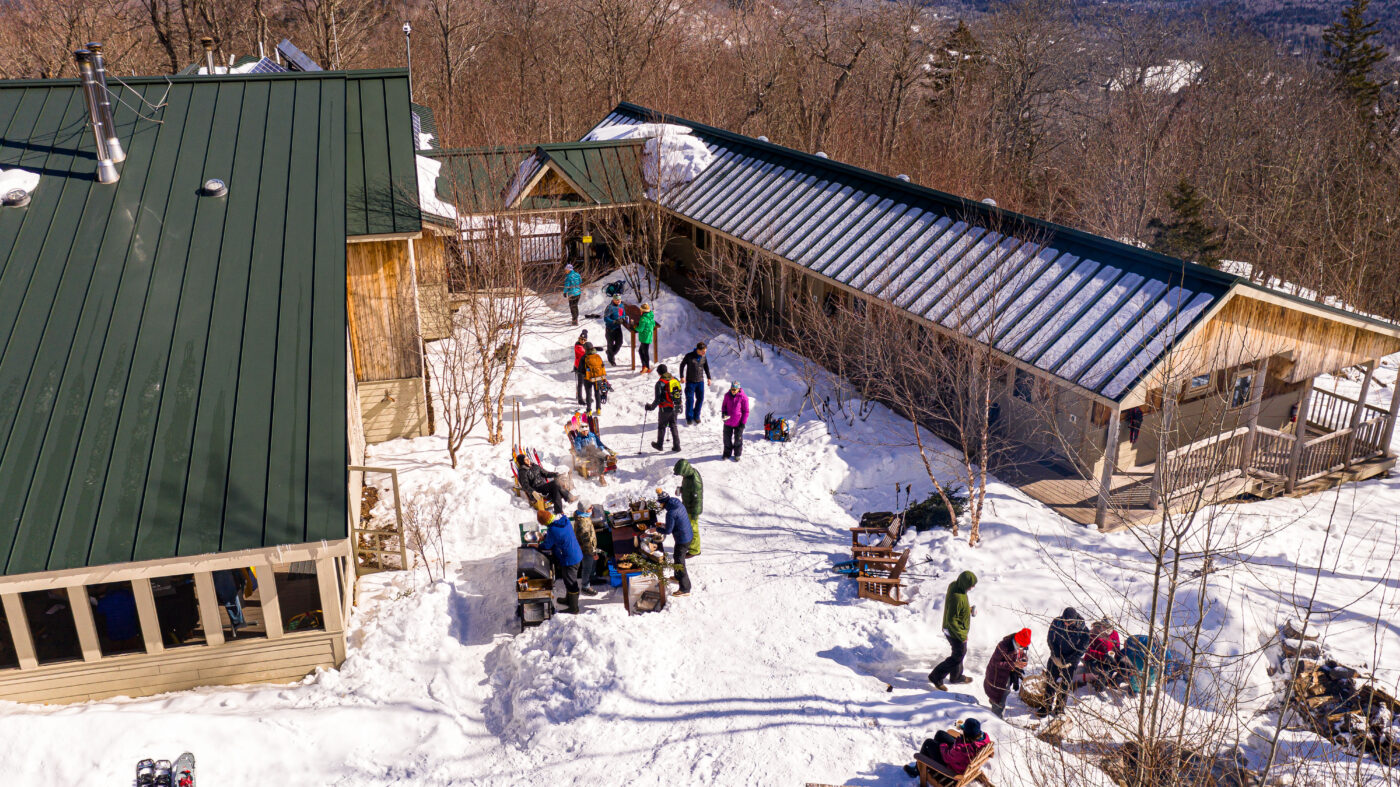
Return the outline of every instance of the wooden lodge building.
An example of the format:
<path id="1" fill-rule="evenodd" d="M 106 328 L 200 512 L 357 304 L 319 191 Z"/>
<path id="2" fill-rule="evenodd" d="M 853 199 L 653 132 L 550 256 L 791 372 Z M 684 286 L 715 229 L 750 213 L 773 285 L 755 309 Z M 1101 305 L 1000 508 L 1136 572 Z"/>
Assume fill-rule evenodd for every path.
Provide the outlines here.
<path id="1" fill-rule="evenodd" d="M 1111 527 L 1151 520 L 1167 506 L 1190 505 L 1250 492 L 1261 496 L 1386 472 L 1396 461 L 1390 451 L 1400 385 L 1385 408 L 1365 404 L 1380 357 L 1400 350 L 1400 326 L 1253 283 L 1247 279 L 942 192 L 779 145 L 623 103 L 596 127 L 670 122 L 690 128 L 715 157 L 700 175 L 659 198 L 676 222 L 676 237 L 668 247 L 676 286 L 683 291 L 690 264 L 724 242 L 749 252 L 747 264 L 768 267 L 776 284 L 764 301 L 779 319 L 796 297 L 886 306 L 950 340 L 990 345 L 1001 366 L 997 422 L 1024 446 L 1025 460 L 1006 474 L 1025 491 L 1077 521 Z M 1314 378 L 1354 367 L 1363 370 L 1361 402 L 1314 387 Z"/>

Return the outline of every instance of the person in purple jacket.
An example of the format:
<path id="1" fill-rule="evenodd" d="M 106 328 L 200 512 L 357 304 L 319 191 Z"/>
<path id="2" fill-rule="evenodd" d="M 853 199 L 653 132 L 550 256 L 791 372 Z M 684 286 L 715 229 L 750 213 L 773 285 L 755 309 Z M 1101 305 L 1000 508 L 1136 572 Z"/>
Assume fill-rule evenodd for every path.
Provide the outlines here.
<path id="1" fill-rule="evenodd" d="M 749 414 L 749 402 L 738 381 L 733 381 L 728 392 L 723 399 L 721 409 L 724 423 L 723 430 L 723 448 L 722 459 L 731 459 L 735 462 L 739 461 L 742 451 L 743 433 Z"/>

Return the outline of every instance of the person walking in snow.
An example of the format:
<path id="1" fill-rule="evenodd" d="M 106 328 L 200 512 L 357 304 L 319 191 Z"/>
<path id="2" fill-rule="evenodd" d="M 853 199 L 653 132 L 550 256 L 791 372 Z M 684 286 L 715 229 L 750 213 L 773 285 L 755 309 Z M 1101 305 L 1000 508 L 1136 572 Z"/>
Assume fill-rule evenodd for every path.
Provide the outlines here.
<path id="1" fill-rule="evenodd" d="M 691 558 L 701 553 L 701 542 L 699 530 L 699 521 L 703 508 L 703 481 L 699 472 L 686 459 L 678 459 L 673 468 L 673 474 L 682 477 L 680 494 L 688 515 L 693 536 L 688 554 Z"/>
<path id="2" fill-rule="evenodd" d="M 585 403 L 585 410 L 591 410 L 595 416 L 601 414 L 602 396 L 599 390 L 599 384 L 607 379 L 607 374 L 601 358 L 592 344 L 588 342 L 585 346 L 585 354 L 583 359 Z"/>
<path id="3" fill-rule="evenodd" d="M 679 382 L 672 378 L 666 365 L 662 364 L 658 366 L 659 379 L 655 386 L 655 400 L 645 406 L 646 411 L 658 410 L 657 440 L 650 445 L 658 451 L 663 450 L 666 431 L 669 426 L 672 442 L 672 452 L 679 452 L 680 448 L 676 417 L 676 408 L 680 398 L 681 390 Z"/>
<path id="4" fill-rule="evenodd" d="M 707 349 L 705 342 L 698 342 L 695 349 L 684 355 L 681 364 L 681 374 L 685 383 L 685 415 L 687 426 L 699 423 L 706 383 L 711 379 L 710 370 L 706 359 Z"/>
<path id="5" fill-rule="evenodd" d="M 588 333 L 586 329 L 580 333 L 574 346 L 574 358 L 573 369 L 576 380 L 576 398 L 579 405 L 586 405 L 584 394 L 586 383 L 585 372 L 583 362 L 588 346 L 587 337 Z"/>
<path id="6" fill-rule="evenodd" d="M 966 654 L 971 618 L 975 610 L 970 604 L 967 593 L 978 583 L 975 574 L 970 571 L 963 571 L 949 586 L 946 594 L 943 621 L 943 632 L 953 652 L 948 658 L 938 664 L 928 676 L 929 681 L 940 691 L 947 691 L 945 681 L 961 684 L 969 683 L 973 680 L 963 673 L 963 662 Z"/>
<path id="7" fill-rule="evenodd" d="M 605 309 L 603 316 L 605 330 L 607 361 L 610 366 L 616 366 L 616 356 L 622 347 L 623 339 L 623 328 L 627 322 L 621 294 L 612 296 L 611 304 Z"/>
<path id="8" fill-rule="evenodd" d="M 579 613 L 578 600 L 580 592 L 579 577 L 580 565 L 583 559 L 583 554 L 570 519 L 561 513 L 557 516 L 551 517 L 548 512 L 540 511 L 537 515 L 537 521 L 548 528 L 547 533 L 538 546 L 540 550 L 550 554 L 556 568 L 556 575 L 565 585 L 566 597 L 556 600 L 564 606 L 564 611 L 573 614 Z"/>
<path id="9" fill-rule="evenodd" d="M 679 588 L 672 596 L 689 596 L 692 587 L 691 580 L 685 563 L 693 536 L 691 524 L 683 502 L 675 497 L 667 495 L 659 486 L 656 490 L 658 501 L 661 505 L 665 514 L 665 526 L 659 526 L 655 532 L 663 536 L 672 535 L 674 544 L 672 559 L 674 566 L 674 575 L 679 584 Z"/>
<path id="10" fill-rule="evenodd" d="M 1018 690 L 1027 665 L 1027 651 L 1032 639 L 1032 631 L 1027 627 L 1015 633 L 1007 635 L 998 644 L 989 662 L 985 675 L 983 687 L 993 711 L 998 717 L 1003 717 L 1009 692 Z"/>
<path id="11" fill-rule="evenodd" d="M 643 303 L 640 307 L 641 314 L 636 329 L 642 368 L 641 373 L 646 374 L 651 372 L 650 364 L 651 352 L 655 336 L 656 322 L 654 312 L 649 304 Z"/>
<path id="12" fill-rule="evenodd" d="M 723 447 L 722 458 L 738 462 L 742 453 L 743 433 L 749 414 L 749 402 L 738 381 L 732 381 L 728 393 L 723 397 L 721 410 L 723 421 Z"/>
<path id="13" fill-rule="evenodd" d="M 598 555 L 597 534 L 586 506 L 580 501 L 573 516 L 573 529 L 582 554 L 579 570 L 580 594 L 592 598 L 598 594 L 591 587 Z"/>
<path id="14" fill-rule="evenodd" d="M 563 289 L 563 293 L 568 302 L 572 319 L 572 325 L 578 326 L 579 309 L 578 305 L 581 295 L 581 288 L 582 282 L 581 277 L 572 264 L 567 264 L 565 268 L 566 272 Z"/>
<path id="15" fill-rule="evenodd" d="M 1079 613 L 1072 607 L 1066 607 L 1059 618 L 1052 622 L 1047 633 L 1047 643 L 1051 654 L 1046 669 L 1047 681 L 1051 695 L 1049 708 L 1037 715 L 1056 715 L 1063 712 L 1074 674 L 1091 641 L 1091 635 Z"/>

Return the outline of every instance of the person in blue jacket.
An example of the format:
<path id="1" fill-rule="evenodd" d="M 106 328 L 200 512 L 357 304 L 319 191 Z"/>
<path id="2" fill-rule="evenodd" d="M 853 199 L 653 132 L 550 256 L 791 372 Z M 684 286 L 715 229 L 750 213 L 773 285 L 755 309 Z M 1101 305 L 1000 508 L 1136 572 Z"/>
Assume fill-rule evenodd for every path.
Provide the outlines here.
<path id="1" fill-rule="evenodd" d="M 571 263 L 565 266 L 566 274 L 564 282 L 563 293 L 568 302 L 574 327 L 578 325 L 579 308 L 578 306 L 581 295 L 582 278 Z"/>
<path id="2" fill-rule="evenodd" d="M 672 559 L 674 566 L 675 577 L 679 584 L 679 588 L 672 596 L 689 596 L 692 586 L 685 560 L 690 547 L 693 536 L 690 520 L 683 501 L 676 497 L 668 495 L 663 489 L 657 488 L 657 498 L 665 513 L 665 525 L 658 525 L 656 532 L 663 536 L 672 535 L 674 542 Z"/>
<path id="3" fill-rule="evenodd" d="M 556 600 L 564 605 L 564 611 L 573 614 L 579 613 L 578 602 L 580 592 L 579 571 L 583 557 L 582 550 L 575 534 L 571 520 L 563 515 L 553 516 L 547 511 L 538 511 L 537 521 L 548 528 L 546 535 L 538 545 L 539 549 L 549 553 L 556 567 L 556 574 L 564 582 L 566 593 L 565 598 Z"/>
<path id="4" fill-rule="evenodd" d="M 605 326 L 606 352 L 609 365 L 616 365 L 616 356 L 622 347 L 623 339 L 623 328 L 627 322 L 626 314 L 621 295 L 613 295 L 610 305 L 604 310 L 603 319 Z"/>

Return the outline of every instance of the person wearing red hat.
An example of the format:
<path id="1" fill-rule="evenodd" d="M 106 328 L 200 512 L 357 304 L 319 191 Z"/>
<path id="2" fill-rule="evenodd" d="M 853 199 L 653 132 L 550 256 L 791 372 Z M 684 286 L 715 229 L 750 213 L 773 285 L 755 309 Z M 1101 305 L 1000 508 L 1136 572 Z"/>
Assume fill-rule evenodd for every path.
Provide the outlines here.
<path id="1" fill-rule="evenodd" d="M 983 687 L 994 713 L 999 717 L 1003 716 L 1010 691 L 1019 690 L 1021 680 L 1028 662 L 1027 651 L 1032 639 L 1032 632 L 1028 627 L 1007 636 L 998 643 L 987 668 Z"/>

